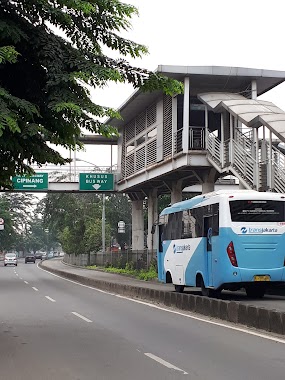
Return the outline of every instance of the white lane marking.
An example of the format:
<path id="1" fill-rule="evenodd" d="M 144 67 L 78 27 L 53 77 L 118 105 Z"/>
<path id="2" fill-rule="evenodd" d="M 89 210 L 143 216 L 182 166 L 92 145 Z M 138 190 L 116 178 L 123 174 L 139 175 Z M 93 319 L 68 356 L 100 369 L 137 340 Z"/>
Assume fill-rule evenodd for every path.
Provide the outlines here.
<path id="1" fill-rule="evenodd" d="M 45 298 L 52 302 L 56 302 L 57 301 L 52 298 L 48 296 L 45 296 Z"/>
<path id="2" fill-rule="evenodd" d="M 183 372 L 183 374 L 187 375 L 188 373 L 181 369 L 164 360 L 161 358 L 154 355 L 150 353 L 144 353 L 146 356 L 167 367 L 168 368 L 173 369 L 177 371 Z"/>
<path id="3" fill-rule="evenodd" d="M 71 312 L 71 313 L 79 318 L 80 318 L 85 321 L 89 323 L 93 323 L 92 322 L 91 320 L 76 312 Z"/>
<path id="4" fill-rule="evenodd" d="M 146 302 L 133 299 L 125 297 L 120 295 L 116 295 L 116 297 L 123 298 L 127 299 L 133 302 L 140 303 L 147 306 L 160 310 L 164 311 L 196 320 L 228 329 L 244 333 L 262 338 L 283 344 L 285 344 L 285 339 L 280 338 L 261 333 L 250 330 L 245 329 L 247 328 L 237 327 L 232 325 L 228 325 L 224 323 L 220 322 L 216 322 L 202 317 L 197 317 L 191 314 L 187 314 L 180 312 L 172 310 L 167 309 L 153 304 L 150 304 Z"/>
<path id="5" fill-rule="evenodd" d="M 26 281 L 24 281 L 25 284 L 30 284 Z"/>
<path id="6" fill-rule="evenodd" d="M 39 266 L 39 262 L 37 265 L 38 269 L 39 269 L 49 274 L 50 275 L 54 276 L 62 280 L 73 283 L 74 284 L 78 285 L 82 287 L 88 288 L 104 294 L 113 295 L 111 296 L 115 296 L 118 294 L 110 292 L 95 288 L 95 287 L 90 286 L 82 284 L 73 280 L 68 279 L 60 276 L 54 273 L 48 271 L 40 267 Z"/>
<path id="7" fill-rule="evenodd" d="M 21 280 L 24 278 L 20 277 L 20 281 Z"/>
<path id="8" fill-rule="evenodd" d="M 39 290 L 35 287 L 32 287 L 33 290 L 37 291 Z"/>
<path id="9" fill-rule="evenodd" d="M 17 274 L 16 272 L 16 276 L 20 276 Z"/>
<path id="10" fill-rule="evenodd" d="M 201 317 L 197 317 L 192 314 L 187 314 L 169 309 L 149 303 L 135 299 L 129 298 L 124 296 L 109 292 L 98 289 L 94 287 L 88 286 L 69 279 L 67 279 L 56 274 L 50 272 L 38 266 L 39 269 L 49 274 L 64 280 L 80 286 L 84 287 L 106 294 L 114 296 L 128 300 L 134 302 L 142 304 L 149 307 L 155 308 L 159 310 L 178 315 L 182 316 L 202 322 L 218 326 L 224 328 L 247 334 L 279 343 L 285 344 L 285 339 L 279 338 L 262 333 L 257 332 L 243 328 L 232 325 L 228 325 L 221 322 L 217 322 Z"/>

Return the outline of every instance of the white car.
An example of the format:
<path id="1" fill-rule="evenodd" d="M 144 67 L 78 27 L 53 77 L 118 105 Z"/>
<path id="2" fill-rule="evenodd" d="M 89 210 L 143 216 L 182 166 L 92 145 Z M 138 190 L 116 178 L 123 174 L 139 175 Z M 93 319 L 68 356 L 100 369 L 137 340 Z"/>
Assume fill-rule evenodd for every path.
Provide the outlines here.
<path id="1" fill-rule="evenodd" d="M 11 265 L 17 266 L 17 255 L 14 253 L 6 253 L 4 259 L 4 266 Z"/>

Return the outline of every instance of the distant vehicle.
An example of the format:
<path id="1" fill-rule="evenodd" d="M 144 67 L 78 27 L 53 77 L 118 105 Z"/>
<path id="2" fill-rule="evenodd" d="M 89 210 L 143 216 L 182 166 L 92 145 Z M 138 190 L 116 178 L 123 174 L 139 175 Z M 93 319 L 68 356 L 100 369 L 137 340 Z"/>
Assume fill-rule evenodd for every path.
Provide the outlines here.
<path id="1" fill-rule="evenodd" d="M 244 288 L 249 297 L 262 298 L 267 288 L 283 284 L 285 279 L 285 262 L 284 255 L 285 233 L 285 196 L 281 194 L 267 193 L 249 190 L 221 191 L 200 195 L 165 208 L 160 215 L 158 235 L 158 277 L 161 282 L 173 283 L 177 292 L 183 292 L 185 286 L 201 287 L 203 296 L 215 296 L 223 289 L 235 291 Z"/>
<path id="2" fill-rule="evenodd" d="M 17 255 L 14 253 L 6 253 L 4 259 L 4 266 L 11 265 L 17 266 Z"/>
<path id="3" fill-rule="evenodd" d="M 54 256 L 53 252 L 49 252 L 48 255 L 48 259 L 55 257 Z"/>
<path id="4" fill-rule="evenodd" d="M 38 259 L 42 260 L 43 253 L 44 255 L 45 253 L 46 252 L 37 251 L 35 254 L 35 258 Z"/>
<path id="5" fill-rule="evenodd" d="M 31 253 L 25 256 L 25 264 L 29 262 L 33 262 L 34 263 L 36 262 L 36 258 L 34 254 Z"/>

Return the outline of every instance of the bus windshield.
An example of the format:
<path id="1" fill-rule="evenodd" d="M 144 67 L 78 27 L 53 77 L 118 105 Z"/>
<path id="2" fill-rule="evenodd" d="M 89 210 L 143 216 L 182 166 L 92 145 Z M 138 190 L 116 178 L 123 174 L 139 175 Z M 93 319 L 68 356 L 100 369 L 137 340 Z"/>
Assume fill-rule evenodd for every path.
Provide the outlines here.
<path id="1" fill-rule="evenodd" d="M 284 222 L 284 206 L 285 202 L 280 201 L 266 200 L 237 200 L 233 201 L 230 201 L 230 206 L 231 218 L 233 222 Z"/>

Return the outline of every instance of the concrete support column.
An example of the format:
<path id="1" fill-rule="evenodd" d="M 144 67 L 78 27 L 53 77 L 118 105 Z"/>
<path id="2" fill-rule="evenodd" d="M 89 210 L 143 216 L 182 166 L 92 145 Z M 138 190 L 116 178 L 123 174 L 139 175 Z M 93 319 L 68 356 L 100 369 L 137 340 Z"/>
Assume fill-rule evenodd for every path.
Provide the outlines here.
<path id="1" fill-rule="evenodd" d="M 202 190 L 202 194 L 210 192 L 212 192 L 215 190 L 215 186 L 216 176 L 217 172 L 215 168 L 211 168 L 210 170 L 203 175 Z"/>
<path id="2" fill-rule="evenodd" d="M 157 234 L 153 234 L 151 233 L 153 224 L 157 222 L 158 216 L 158 208 L 157 189 L 154 189 L 149 193 L 148 198 L 148 227 L 147 244 L 148 250 L 149 248 L 152 252 L 157 246 Z"/>
<path id="3" fill-rule="evenodd" d="M 189 110 L 190 104 L 189 106 L 190 100 L 190 79 L 189 77 L 185 77 L 184 82 L 184 94 L 183 115 L 183 126 L 182 141 L 183 153 L 188 153 L 189 149 L 189 127 L 190 123 L 189 119 L 190 109 Z"/>
<path id="4" fill-rule="evenodd" d="M 171 204 L 173 204 L 182 201 L 182 182 L 180 181 L 175 181 L 177 182 L 173 182 L 171 188 Z"/>
<path id="5" fill-rule="evenodd" d="M 210 182 L 203 182 L 202 185 L 202 194 L 209 193 L 209 192 L 213 192 L 214 190 L 214 183 Z"/>
<path id="6" fill-rule="evenodd" d="M 256 100 L 257 98 L 257 84 L 256 80 L 252 80 L 251 85 L 251 93 L 252 99 Z"/>
<path id="7" fill-rule="evenodd" d="M 143 200 L 135 200 L 137 201 L 132 201 L 132 249 L 135 250 L 143 250 L 144 248 L 144 229 L 143 208 Z"/>

